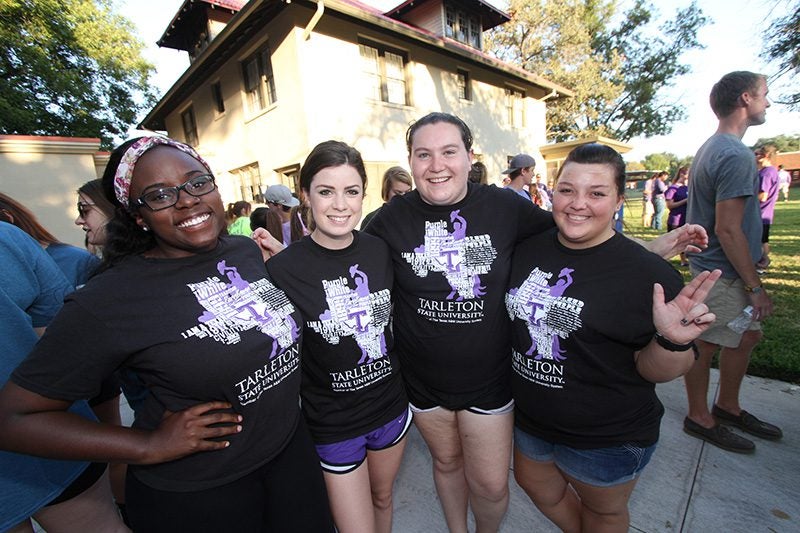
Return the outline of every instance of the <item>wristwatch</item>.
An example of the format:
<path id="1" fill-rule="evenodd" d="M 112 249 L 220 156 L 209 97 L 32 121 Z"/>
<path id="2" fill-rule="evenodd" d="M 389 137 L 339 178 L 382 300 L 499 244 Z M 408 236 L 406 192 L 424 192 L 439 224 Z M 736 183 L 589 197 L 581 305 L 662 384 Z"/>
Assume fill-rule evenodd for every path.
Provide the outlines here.
<path id="1" fill-rule="evenodd" d="M 750 287 L 752 286 L 745 285 L 745 291 L 750 293 L 757 294 L 761 293 L 763 291 L 763 287 L 761 285 Z"/>

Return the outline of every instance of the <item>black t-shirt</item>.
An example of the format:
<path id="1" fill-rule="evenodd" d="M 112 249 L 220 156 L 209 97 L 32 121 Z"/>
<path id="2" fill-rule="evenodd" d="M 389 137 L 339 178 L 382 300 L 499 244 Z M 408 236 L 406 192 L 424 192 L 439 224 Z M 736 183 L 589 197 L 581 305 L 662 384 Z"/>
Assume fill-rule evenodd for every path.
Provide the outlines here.
<path id="1" fill-rule="evenodd" d="M 177 259 L 150 259 L 139 256 L 131 257 L 96 277 L 67 298 L 63 308 L 29 357 L 17 368 L 11 379 L 20 386 L 49 398 L 75 400 L 95 396 L 103 379 L 120 366 L 130 367 L 144 382 L 150 392 L 133 426 L 149 430 L 157 427 L 165 410 L 176 412 L 207 401 L 228 401 L 243 418 L 241 433 L 225 437 L 232 444 L 224 450 L 197 453 L 171 462 L 148 466 L 132 465 L 129 471 L 144 483 L 161 490 L 194 491 L 218 486 L 238 479 L 270 460 L 283 449 L 297 427 L 299 409 L 301 317 L 283 292 L 266 279 L 262 256 L 254 242 L 242 237 L 222 237 L 214 252 Z"/>
<path id="2" fill-rule="evenodd" d="M 655 385 L 641 377 L 635 367 L 634 352 L 647 345 L 655 333 L 652 317 L 652 292 L 654 282 L 664 286 L 666 301 L 672 300 L 683 287 L 681 276 L 664 260 L 620 234 L 597 246 L 581 250 L 566 249 L 556 238 L 556 229 L 520 243 L 514 256 L 507 307 L 512 319 L 513 363 L 512 386 L 515 403 L 515 424 L 525 431 L 548 441 L 578 448 L 602 448 L 631 442 L 645 447 L 657 441 L 663 408 L 655 393 Z"/>
<path id="3" fill-rule="evenodd" d="M 454 409 L 466 409 L 488 389 L 509 388 L 509 321 L 503 305 L 515 244 L 524 238 L 554 226 L 551 214 L 524 200 L 513 191 L 470 183 L 466 197 L 453 206 L 433 206 L 424 202 L 415 190 L 384 205 L 365 231 L 379 236 L 389 245 L 395 270 L 395 331 L 403 374 L 410 387 L 422 386 L 439 405 Z"/>
<path id="4" fill-rule="evenodd" d="M 332 250 L 321 247 L 307 236 L 267 261 L 268 275 L 288 296 L 301 312 L 305 324 L 302 355 L 302 407 L 315 442 L 321 444 L 336 442 L 362 435 L 387 423 L 402 414 L 408 404 L 399 370 L 391 328 L 391 292 L 393 277 L 388 248 L 379 238 L 354 231 L 353 243 L 345 249 Z"/>

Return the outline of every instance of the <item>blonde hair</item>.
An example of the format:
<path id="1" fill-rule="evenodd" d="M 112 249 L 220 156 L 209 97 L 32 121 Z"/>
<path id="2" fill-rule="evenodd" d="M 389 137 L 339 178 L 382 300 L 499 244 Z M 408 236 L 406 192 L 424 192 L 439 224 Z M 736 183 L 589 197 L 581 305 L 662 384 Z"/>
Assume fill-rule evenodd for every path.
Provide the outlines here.
<path id="1" fill-rule="evenodd" d="M 392 182 L 396 181 L 412 187 L 412 178 L 408 171 L 399 166 L 394 166 L 386 170 L 383 176 L 381 195 L 384 202 L 388 201 L 388 197 L 392 187 Z"/>

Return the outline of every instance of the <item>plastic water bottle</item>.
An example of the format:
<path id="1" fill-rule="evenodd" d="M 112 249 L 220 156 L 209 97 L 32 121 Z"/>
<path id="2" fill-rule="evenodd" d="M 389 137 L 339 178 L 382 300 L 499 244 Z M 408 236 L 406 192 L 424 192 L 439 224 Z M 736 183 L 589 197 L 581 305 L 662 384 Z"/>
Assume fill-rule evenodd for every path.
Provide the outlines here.
<path id="1" fill-rule="evenodd" d="M 753 320 L 753 310 L 752 306 L 748 306 L 743 309 L 742 313 L 728 323 L 727 326 L 733 331 L 738 334 L 743 334 L 749 327 Z"/>

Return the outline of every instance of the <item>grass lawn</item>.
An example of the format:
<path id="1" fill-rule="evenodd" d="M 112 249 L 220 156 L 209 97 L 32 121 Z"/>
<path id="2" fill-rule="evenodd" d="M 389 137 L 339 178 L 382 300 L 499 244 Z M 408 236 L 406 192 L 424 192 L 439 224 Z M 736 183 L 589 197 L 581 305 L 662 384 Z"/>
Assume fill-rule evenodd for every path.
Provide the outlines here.
<path id="1" fill-rule="evenodd" d="M 763 323 L 764 338 L 755 349 L 748 370 L 748 374 L 796 383 L 800 383 L 800 198 L 800 188 L 792 188 L 791 193 L 795 199 L 788 202 L 779 201 L 776 206 L 774 223 L 770 229 L 771 265 L 762 280 L 773 301 L 775 310 L 773 315 Z M 649 240 L 658 235 L 656 231 L 642 226 L 641 215 L 642 211 L 641 192 L 628 191 L 625 207 L 625 233 Z M 678 257 L 671 262 L 688 278 L 688 269 L 679 267 Z"/>

